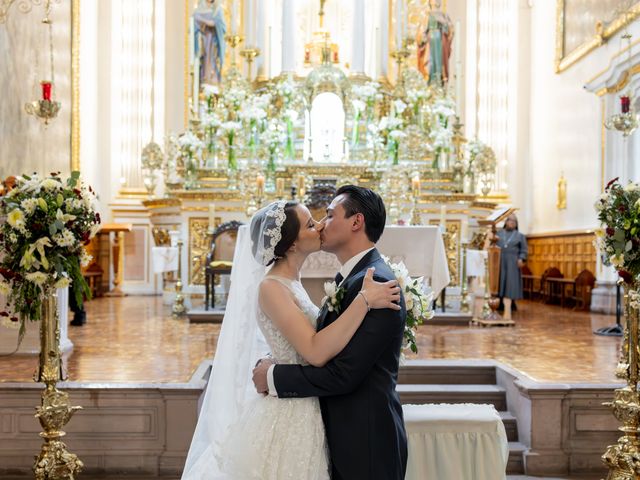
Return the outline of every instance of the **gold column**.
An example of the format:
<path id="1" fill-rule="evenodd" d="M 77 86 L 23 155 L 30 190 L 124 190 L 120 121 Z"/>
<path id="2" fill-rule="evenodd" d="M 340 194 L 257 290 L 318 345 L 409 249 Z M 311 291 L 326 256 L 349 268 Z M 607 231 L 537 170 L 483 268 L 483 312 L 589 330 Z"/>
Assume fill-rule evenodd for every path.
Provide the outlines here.
<path id="1" fill-rule="evenodd" d="M 184 298 L 182 292 L 183 285 L 182 280 L 182 269 L 181 252 L 183 244 L 182 238 L 177 241 L 178 253 L 178 276 L 175 287 L 175 291 L 176 295 L 172 309 L 172 315 L 175 317 L 180 317 L 186 314 L 186 309 L 184 305 Z"/>
<path id="2" fill-rule="evenodd" d="M 42 306 L 40 333 L 41 346 L 39 360 L 39 367 L 34 378 L 35 382 L 45 382 L 45 389 L 42 394 L 41 406 L 37 407 L 35 416 L 39 420 L 43 430 L 39 435 L 45 440 L 40 453 L 36 458 L 33 468 L 36 480 L 63 480 L 72 479 L 80 472 L 84 465 L 75 454 L 69 453 L 66 446 L 60 439 L 66 434 L 62 429 L 76 411 L 83 407 L 71 406 L 68 394 L 57 389 L 56 382 L 65 380 L 59 347 L 60 329 L 57 307 L 57 296 L 56 291 L 52 289 L 44 295 Z"/>

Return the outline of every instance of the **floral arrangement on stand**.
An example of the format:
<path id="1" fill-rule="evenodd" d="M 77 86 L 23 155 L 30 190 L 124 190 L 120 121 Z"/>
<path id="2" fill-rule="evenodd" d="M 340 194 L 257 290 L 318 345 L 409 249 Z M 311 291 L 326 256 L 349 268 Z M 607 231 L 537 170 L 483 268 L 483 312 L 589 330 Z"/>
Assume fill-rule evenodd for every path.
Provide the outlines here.
<path id="1" fill-rule="evenodd" d="M 187 131 L 178 138 L 178 144 L 180 148 L 184 167 L 185 177 L 185 188 L 190 189 L 197 188 L 197 170 L 200 166 L 199 164 L 201 161 L 200 154 L 205 144 L 191 131 Z"/>
<path id="2" fill-rule="evenodd" d="M 596 237 L 599 249 L 603 254 L 607 263 L 613 266 L 627 285 L 635 287 L 640 280 L 640 185 L 636 183 L 629 183 L 623 187 L 616 178 L 608 183 L 603 193 L 594 205 L 596 209 L 602 228 L 596 231 Z M 640 304 L 636 304 L 638 308 L 640 311 Z M 633 297 L 638 298 L 634 293 Z"/>
<path id="3" fill-rule="evenodd" d="M 356 85 L 352 87 L 352 103 L 353 113 L 352 130 L 351 149 L 357 149 L 360 145 L 360 123 L 364 120 L 364 127 L 365 135 L 369 134 L 369 126 L 374 118 L 376 107 L 383 99 L 383 95 L 380 91 L 381 85 L 377 82 L 373 81 L 369 81 L 362 85 Z"/>
<path id="4" fill-rule="evenodd" d="M 91 260 L 84 248 L 98 231 L 100 226 L 100 216 L 95 210 L 96 197 L 91 188 L 79 180 L 79 172 L 73 172 L 65 183 L 57 173 L 52 173 L 49 177 L 41 178 L 37 175 L 17 177 L 17 184 L 0 201 L 0 213 L 7 219 L 0 227 L 0 246 L 4 254 L 0 262 L 0 292 L 7 297 L 7 306 L 0 313 L 0 317 L 5 325 L 14 325 L 19 327 L 19 341 L 23 339 L 27 321 L 37 321 L 41 319 L 42 304 L 45 298 L 51 295 L 53 289 L 70 287 L 78 305 L 82 305 L 84 297 L 91 298 L 91 293 L 81 271 Z"/>
<path id="5" fill-rule="evenodd" d="M 446 96 L 437 99 L 429 109 L 430 121 L 430 131 L 429 136 L 434 157 L 433 159 L 432 168 L 436 170 L 440 170 L 442 166 L 441 161 L 444 155 L 450 153 L 453 145 L 452 141 L 453 137 L 453 123 L 451 120 L 455 115 L 455 102 Z"/>
<path id="6" fill-rule="evenodd" d="M 490 192 L 491 184 L 495 175 L 497 164 L 497 159 L 493 149 L 476 138 L 466 145 L 466 161 L 464 167 L 464 173 L 468 180 L 468 193 L 475 193 L 476 182 L 478 178 L 482 181 L 483 186 L 482 191 L 485 196 Z"/>
<path id="7" fill-rule="evenodd" d="M 397 263 L 392 263 L 388 257 L 383 256 L 383 260 L 387 263 L 393 272 L 398 282 L 404 297 L 407 314 L 404 336 L 404 346 L 414 353 L 417 353 L 416 335 L 417 327 L 422 324 L 425 320 L 430 320 L 435 315 L 432 308 L 433 298 L 433 292 L 425 292 L 424 277 L 411 278 L 405 264 L 401 261 Z"/>
<path id="8" fill-rule="evenodd" d="M 273 118 L 268 121 L 266 127 L 261 135 L 261 140 L 267 150 L 268 156 L 266 166 L 267 178 L 266 187 L 267 191 L 271 191 L 275 189 L 275 172 L 280 158 L 282 146 L 286 139 L 286 127 L 279 119 Z"/>

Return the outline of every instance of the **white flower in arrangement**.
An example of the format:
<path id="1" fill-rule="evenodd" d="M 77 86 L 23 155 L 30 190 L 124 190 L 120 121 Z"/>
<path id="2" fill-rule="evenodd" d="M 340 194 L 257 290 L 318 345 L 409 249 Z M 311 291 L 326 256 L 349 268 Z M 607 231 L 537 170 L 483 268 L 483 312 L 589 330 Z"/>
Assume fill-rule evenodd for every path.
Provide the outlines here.
<path id="1" fill-rule="evenodd" d="M 355 112 L 362 112 L 364 111 L 366 107 L 366 103 L 363 101 L 359 99 L 356 99 L 352 100 L 352 105 Z"/>
<path id="2" fill-rule="evenodd" d="M 261 95 L 254 97 L 253 101 L 254 105 L 256 108 L 260 108 L 264 110 L 268 109 L 272 101 L 272 96 L 270 93 L 266 93 Z"/>
<path id="3" fill-rule="evenodd" d="M 407 99 L 411 105 L 414 105 L 418 103 L 427 97 L 427 92 L 421 89 L 411 89 L 407 91 Z"/>
<path id="4" fill-rule="evenodd" d="M 636 183 L 630 182 L 624 187 L 624 190 L 628 192 L 632 192 L 637 190 L 640 189 L 640 185 Z"/>
<path id="5" fill-rule="evenodd" d="M 294 83 L 287 78 L 281 82 L 276 85 L 276 91 L 280 96 L 288 98 L 292 96 L 295 90 Z"/>
<path id="6" fill-rule="evenodd" d="M 178 142 L 183 152 L 190 154 L 194 154 L 202 149 L 204 146 L 203 142 L 191 131 L 187 131 L 179 137 Z"/>
<path id="7" fill-rule="evenodd" d="M 220 91 L 219 87 L 216 85 L 204 84 L 202 88 L 204 96 L 207 98 L 219 95 Z"/>
<path id="8" fill-rule="evenodd" d="M 272 119 L 268 121 L 267 126 L 265 130 L 261 135 L 261 141 L 270 148 L 274 148 L 280 146 L 286 139 L 286 133 L 284 125 L 277 119 Z"/>
<path id="9" fill-rule="evenodd" d="M 9 238 L 10 242 L 14 244 L 17 243 L 18 239 L 15 233 L 11 232 L 9 235 Z"/>
<path id="10" fill-rule="evenodd" d="M 407 134 L 404 132 L 400 130 L 393 130 L 389 132 L 389 138 L 390 136 L 393 140 L 398 141 L 403 138 L 407 137 Z"/>
<path id="11" fill-rule="evenodd" d="M 87 252 L 84 248 L 81 249 L 80 258 L 80 265 L 83 267 L 87 267 L 90 263 L 92 261 L 93 257 L 89 254 Z"/>
<path id="12" fill-rule="evenodd" d="M 58 220 L 64 223 L 77 219 L 75 215 L 67 214 L 63 213 L 61 209 L 57 209 L 56 214 L 56 220 Z"/>
<path id="13" fill-rule="evenodd" d="M 395 109 L 396 115 L 401 115 L 406 109 L 407 108 L 407 104 L 401 100 L 398 99 L 393 102 L 393 105 Z"/>
<path id="14" fill-rule="evenodd" d="M 10 294 L 11 290 L 11 287 L 9 283 L 5 281 L 0 280 L 0 295 L 6 296 Z"/>
<path id="15" fill-rule="evenodd" d="M 53 239 L 59 247 L 69 247 L 74 245 L 76 241 L 74 234 L 68 228 L 64 228 L 61 233 L 54 235 Z"/>
<path id="16" fill-rule="evenodd" d="M 71 284 L 70 279 L 66 277 L 62 277 L 55 282 L 54 286 L 55 288 L 60 289 L 66 288 Z"/>
<path id="17" fill-rule="evenodd" d="M 19 230 L 23 229 L 25 225 L 25 219 L 24 214 L 21 209 L 16 208 L 10 212 L 7 216 L 7 221 L 14 229 Z"/>
<path id="18" fill-rule="evenodd" d="M 640 293 L 639 291 L 630 289 L 628 292 L 629 298 L 629 304 L 631 308 L 637 311 L 640 311 Z"/>
<path id="19" fill-rule="evenodd" d="M 80 200 L 76 198 L 67 198 L 64 204 L 67 211 L 76 210 L 81 209 L 83 206 L 83 202 Z"/>
<path id="20" fill-rule="evenodd" d="M 363 100 L 368 103 L 370 103 L 373 101 L 382 99 L 382 94 L 379 93 L 380 85 L 378 82 L 371 81 L 360 86 L 356 86 L 352 87 L 352 91 L 355 96 Z"/>
<path id="21" fill-rule="evenodd" d="M 230 121 L 226 121 L 228 122 L 223 122 L 221 125 L 221 129 L 226 132 L 229 133 L 234 133 L 242 127 L 240 126 L 242 126 L 240 122 Z"/>
<path id="22" fill-rule="evenodd" d="M 216 113 L 207 113 L 205 112 L 202 116 L 202 125 L 206 128 L 218 129 L 222 123 L 219 117 Z"/>
<path id="23" fill-rule="evenodd" d="M 616 267 L 622 267 L 624 264 L 624 253 L 621 253 L 617 254 L 611 255 L 609 260 L 612 265 Z"/>
<path id="24" fill-rule="evenodd" d="M 403 124 L 402 120 L 395 117 L 383 116 L 379 123 L 378 128 L 380 131 L 391 130 L 397 129 L 399 127 Z"/>
<path id="25" fill-rule="evenodd" d="M 48 178 L 43 180 L 42 180 L 41 184 L 40 184 L 42 188 L 48 191 L 58 190 L 62 188 L 62 184 L 59 181 L 52 178 Z"/>
<path id="26" fill-rule="evenodd" d="M 285 119 L 289 120 L 290 122 L 295 123 L 298 118 L 298 112 L 292 109 L 286 109 L 283 114 Z"/>
<path id="27" fill-rule="evenodd" d="M 48 275 L 42 272 L 33 272 L 25 275 L 26 280 L 39 286 L 43 285 L 49 279 Z"/>
<path id="28" fill-rule="evenodd" d="M 450 129 L 446 128 L 437 128 L 437 127 L 432 130 L 431 135 L 432 142 L 434 149 L 440 150 L 442 151 L 447 150 L 451 147 L 452 143 L 453 133 Z"/>
<path id="29" fill-rule="evenodd" d="M 232 108 L 237 111 L 241 106 L 246 97 L 246 92 L 241 89 L 236 87 L 232 87 L 232 88 L 225 90 L 223 94 L 224 103 Z"/>
<path id="30" fill-rule="evenodd" d="M 455 102 L 448 98 L 443 98 L 436 100 L 431 108 L 431 112 L 436 115 L 442 118 L 447 118 L 455 115 Z"/>
<path id="31" fill-rule="evenodd" d="M 38 201 L 34 198 L 30 198 L 23 200 L 20 204 L 21 207 L 27 215 L 30 215 L 34 213 L 38 205 Z"/>
<path id="32" fill-rule="evenodd" d="M 241 119 L 247 122 L 254 121 L 259 121 L 265 119 L 267 115 L 265 110 L 255 105 L 249 105 L 240 111 L 239 115 Z"/>

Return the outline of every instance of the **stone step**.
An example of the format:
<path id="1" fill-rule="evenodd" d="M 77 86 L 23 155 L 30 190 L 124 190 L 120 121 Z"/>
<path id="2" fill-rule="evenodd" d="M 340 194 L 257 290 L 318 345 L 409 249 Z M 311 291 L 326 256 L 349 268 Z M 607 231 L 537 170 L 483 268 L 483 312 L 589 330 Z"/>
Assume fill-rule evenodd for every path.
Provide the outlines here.
<path id="1" fill-rule="evenodd" d="M 425 365 L 418 361 L 413 361 L 400 367 L 398 381 L 399 384 L 469 384 L 478 385 L 483 384 L 492 385 L 496 385 L 496 371 L 494 366 L 480 365 L 475 366 L 463 365 Z"/>
<path id="2" fill-rule="evenodd" d="M 509 441 L 509 454 L 506 472 L 508 474 L 524 474 L 524 452 L 526 451 L 527 447 L 523 444 L 519 442 L 515 442 Z"/>
<path id="3" fill-rule="evenodd" d="M 492 404 L 499 411 L 505 411 L 507 410 L 505 389 L 496 385 L 489 385 L 485 384 L 477 385 L 437 384 L 398 384 L 396 389 L 400 396 L 400 399 L 403 404 L 424 404 L 431 403 L 438 404 L 442 403 L 457 404 L 463 403 L 486 404 Z"/>
<path id="4" fill-rule="evenodd" d="M 518 438 L 517 420 L 509 411 L 505 411 L 498 412 L 505 427 L 507 438 L 509 442 L 514 442 L 518 441 L 519 437 Z"/>

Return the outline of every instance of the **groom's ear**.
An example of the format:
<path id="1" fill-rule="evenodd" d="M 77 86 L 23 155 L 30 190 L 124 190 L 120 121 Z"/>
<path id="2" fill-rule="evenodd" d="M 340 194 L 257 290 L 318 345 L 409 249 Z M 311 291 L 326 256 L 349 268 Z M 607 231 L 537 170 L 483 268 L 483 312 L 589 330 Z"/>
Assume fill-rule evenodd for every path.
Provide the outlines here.
<path id="1" fill-rule="evenodd" d="M 362 228 L 364 228 L 365 223 L 364 219 L 364 215 L 361 213 L 355 213 L 357 214 L 353 215 L 351 220 L 352 222 L 352 231 L 356 231 Z"/>

